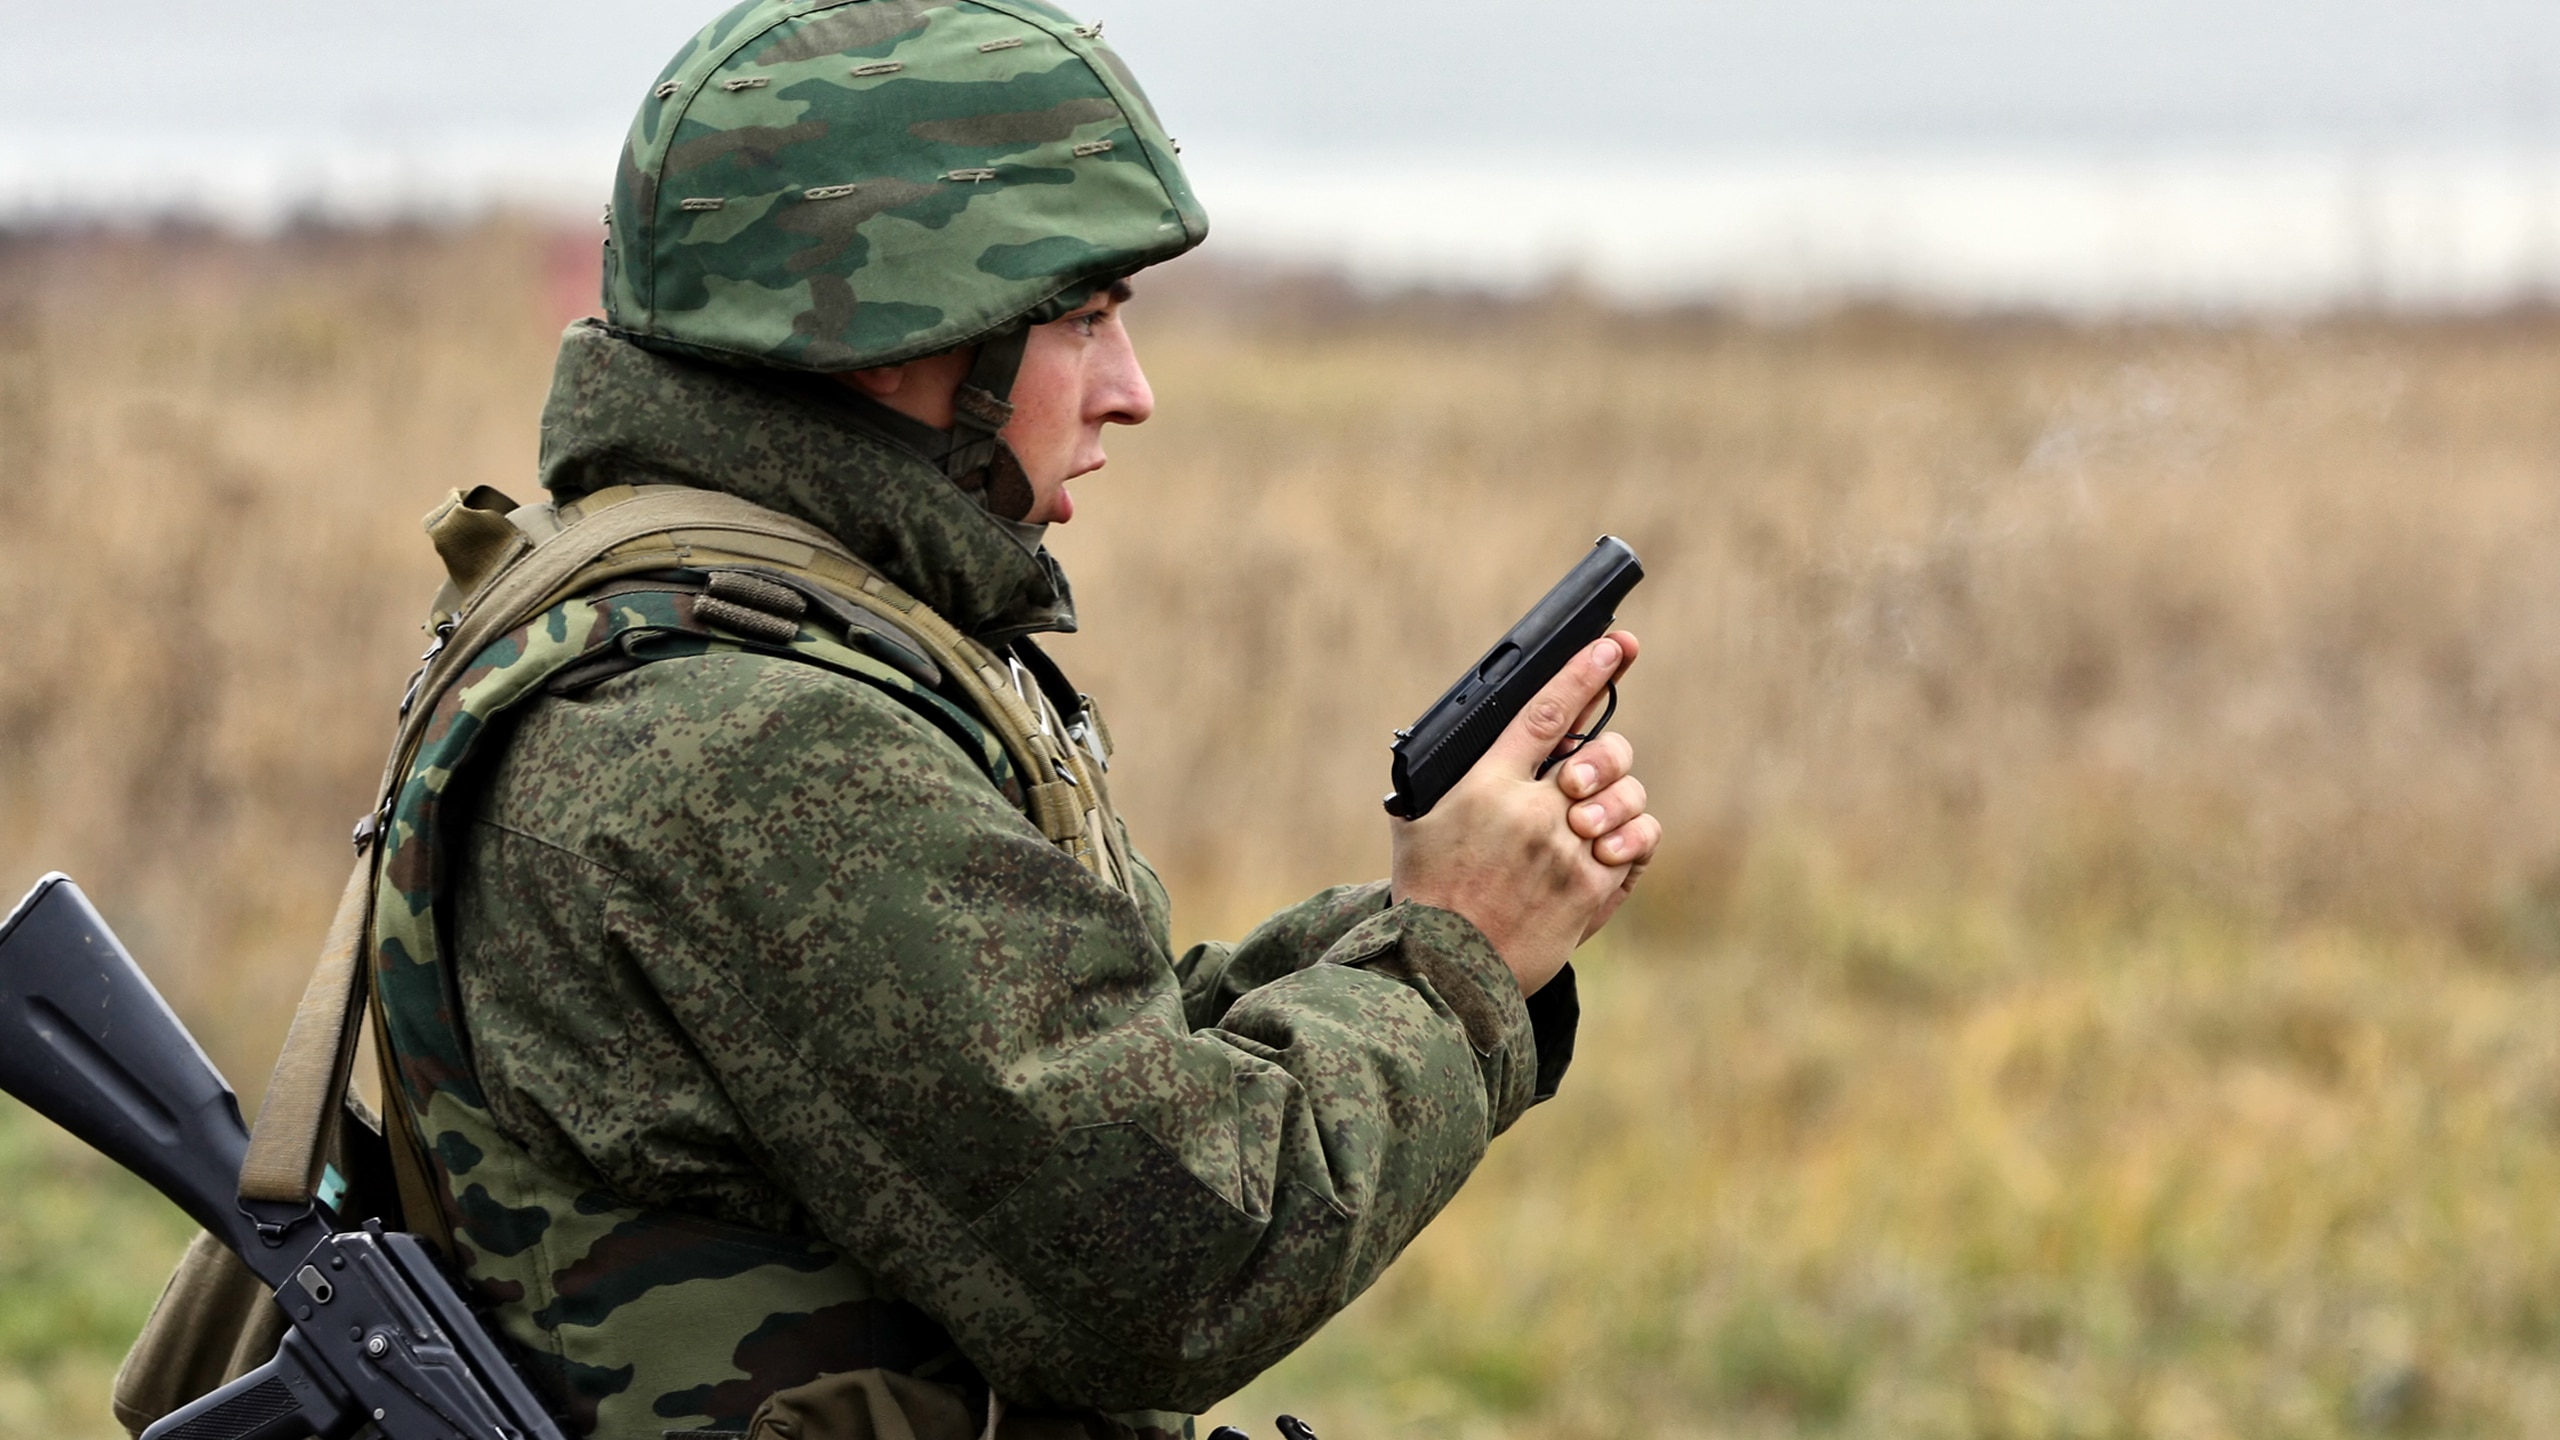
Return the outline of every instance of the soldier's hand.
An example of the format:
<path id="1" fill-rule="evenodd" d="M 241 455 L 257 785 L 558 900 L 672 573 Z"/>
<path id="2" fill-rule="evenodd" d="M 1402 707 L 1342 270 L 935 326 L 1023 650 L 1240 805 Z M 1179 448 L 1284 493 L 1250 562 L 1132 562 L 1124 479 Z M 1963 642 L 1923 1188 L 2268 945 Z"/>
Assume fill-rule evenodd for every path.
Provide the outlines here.
<path id="1" fill-rule="evenodd" d="M 1658 820 L 1646 813 L 1645 787 L 1632 775 L 1633 747 L 1621 734 L 1605 733 L 1540 778 L 1538 770 L 1579 723 L 1588 723 L 1609 683 L 1634 663 L 1639 647 L 1635 635 L 1619 630 L 1585 649 L 1523 709 L 1483 758 L 1422 820 L 1390 820 L 1393 837 L 1392 890 L 1395 898 L 1429 904 L 1464 914 L 1493 943 L 1528 995 L 1534 993 L 1564 967 L 1574 948 L 1606 924 L 1650 860 L 1662 836 Z"/>

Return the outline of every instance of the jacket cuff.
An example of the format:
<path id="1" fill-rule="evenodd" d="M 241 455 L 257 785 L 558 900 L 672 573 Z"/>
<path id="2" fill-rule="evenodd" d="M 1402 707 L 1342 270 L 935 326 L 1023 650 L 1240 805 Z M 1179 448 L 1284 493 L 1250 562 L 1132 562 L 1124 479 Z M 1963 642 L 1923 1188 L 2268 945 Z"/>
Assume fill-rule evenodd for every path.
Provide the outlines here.
<path id="1" fill-rule="evenodd" d="M 1525 1000 L 1537 1050 L 1532 1104 L 1553 1099 L 1572 1060 L 1580 1012 L 1575 972 L 1569 963 L 1534 995 Z"/>
<path id="2" fill-rule="evenodd" d="M 1326 962 L 1356 966 L 1399 979 L 1423 993 L 1459 1026 L 1476 1056 L 1486 1089 L 1491 1134 L 1501 1134 L 1537 1099 L 1539 1072 L 1538 1045 L 1528 1006 L 1513 975 L 1489 940 L 1464 916 L 1413 901 L 1395 904 L 1349 931 L 1326 953 Z"/>

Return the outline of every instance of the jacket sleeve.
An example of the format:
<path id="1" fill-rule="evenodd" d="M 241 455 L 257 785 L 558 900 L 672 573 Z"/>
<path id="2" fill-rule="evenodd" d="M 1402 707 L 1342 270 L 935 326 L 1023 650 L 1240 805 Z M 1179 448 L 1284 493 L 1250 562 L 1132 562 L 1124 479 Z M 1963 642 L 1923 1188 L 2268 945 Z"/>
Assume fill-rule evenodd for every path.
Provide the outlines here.
<path id="1" fill-rule="evenodd" d="M 801 1197 L 818 1230 L 943 1323 L 1004 1394 L 1029 1403 L 1195 1411 L 1234 1391 L 1360 1294 L 1457 1190 L 1491 1142 L 1543 1089 L 1530 1009 L 1490 944 L 1460 915 L 1417 905 L 1385 906 L 1378 887 L 1332 892 L 1275 919 L 1233 950 L 1194 952 L 1184 980 L 1137 908 L 1047 843 L 949 740 L 876 691 L 792 663 L 731 660 L 659 664 L 732 666 L 734 690 L 688 732 L 655 736 L 624 783 L 669 798 L 634 824 L 604 921 L 709 1062 L 751 1130 L 760 1163 Z"/>
<path id="2" fill-rule="evenodd" d="M 1322 960 L 1327 951 L 1355 926 L 1379 913 L 1390 904 L 1387 881 L 1358 886 L 1334 887 L 1269 918 L 1236 945 L 1210 942 L 1192 946 L 1176 963 L 1189 1023 L 1196 1029 L 1218 1025 L 1237 1000 L 1258 987 Z M 1553 1098 L 1572 1059 L 1579 1018 L 1578 986 L 1570 963 L 1527 1002 L 1538 1065 L 1532 1103 Z"/>
<path id="3" fill-rule="evenodd" d="M 1174 962 L 1189 1025 L 1196 1029 L 1217 1026 L 1239 998 L 1253 990 L 1317 962 L 1352 929 L 1388 908 L 1387 884 L 1383 881 L 1359 886 L 1334 887 L 1270 917 L 1238 943 L 1206 942 L 1192 947 Z"/>

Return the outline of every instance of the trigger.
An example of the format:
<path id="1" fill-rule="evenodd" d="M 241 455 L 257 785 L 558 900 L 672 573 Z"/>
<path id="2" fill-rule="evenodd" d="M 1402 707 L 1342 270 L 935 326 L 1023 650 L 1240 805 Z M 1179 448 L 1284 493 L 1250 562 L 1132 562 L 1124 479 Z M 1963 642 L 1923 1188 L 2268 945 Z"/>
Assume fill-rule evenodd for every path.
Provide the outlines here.
<path id="1" fill-rule="evenodd" d="M 1601 717 L 1585 732 L 1569 733 L 1564 738 L 1572 743 L 1570 748 L 1558 751 L 1544 760 L 1536 770 L 1533 778 L 1543 779 L 1562 761 L 1576 754 L 1605 731 L 1618 706 L 1618 691 L 1613 679 L 1607 686 L 1607 702 Z"/>

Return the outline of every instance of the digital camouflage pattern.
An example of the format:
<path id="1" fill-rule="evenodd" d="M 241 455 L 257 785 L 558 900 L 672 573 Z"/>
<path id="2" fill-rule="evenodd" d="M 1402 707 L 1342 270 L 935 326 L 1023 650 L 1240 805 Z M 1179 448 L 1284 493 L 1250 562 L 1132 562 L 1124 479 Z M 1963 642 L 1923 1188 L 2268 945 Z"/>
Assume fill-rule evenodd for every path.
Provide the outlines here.
<path id="1" fill-rule="evenodd" d="M 1555 1083 L 1571 1047 L 1570 979 L 1525 1004 L 1499 958 L 1464 919 L 1361 888 L 1329 892 L 1268 922 L 1242 943 L 1169 954 L 1166 897 L 1140 859 L 1134 902 L 1047 842 L 1010 795 L 1000 756 L 904 675 L 805 631 L 787 658 L 703 632 L 684 592 L 637 580 L 567 604 L 484 652 L 445 697 L 388 828 L 376 966 L 409 1099 L 435 1149 L 470 1272 L 591 1433 L 617 1440 L 739 1428 L 765 1396 L 821 1373 L 873 1368 L 991 1387 L 1011 1405 L 1119 1412 L 1105 1434 L 1165 1432 L 1286 1354 L 1359 1293 L 1450 1198 L 1498 1132 Z M 561 500 L 623 482 L 713 486 L 819 525 L 968 632 L 999 637 L 1065 625 L 1072 613 L 1053 562 L 848 407 L 768 373 L 687 363 L 590 328 L 571 331 L 545 422 L 544 478 Z M 633 628 L 656 632 L 648 665 L 567 695 L 546 695 L 539 678 Z"/>
<path id="2" fill-rule="evenodd" d="M 1207 223 L 1160 122 L 1125 66 L 1092 27 L 1039 0 L 747 0 L 711 23 L 668 65 L 634 119 L 611 202 L 604 292 L 608 319 L 627 332 L 698 352 L 820 372 L 887 364 L 958 347 L 1082 299 L 1094 284 L 1180 254 L 1204 238 Z"/>
<path id="3" fill-rule="evenodd" d="M 976 1378 L 941 1330 L 806 1233 L 750 1228 L 701 1215 L 633 1205 L 589 1179 L 569 1190 L 527 1164 L 522 1147 L 493 1120 L 454 1017 L 460 1013 L 435 903 L 445 884 L 438 822 L 451 788 L 507 713 L 573 662 L 626 645 L 654 658 L 738 650 L 693 617 L 695 594 L 624 585 L 560 605 L 483 651 L 441 699 L 388 826 L 375 907 L 376 976 L 408 1100 L 440 1174 L 457 1261 L 581 1432 L 659 1435 L 673 1428 L 739 1432 L 772 1392 L 832 1373 L 884 1368 L 968 1387 Z M 980 736 L 976 758 L 999 788 L 1012 781 L 1003 752 L 972 720 L 889 666 L 811 633 L 791 647 L 821 665 L 936 713 L 933 721 L 949 733 Z M 731 1346 L 705 1346 L 705 1333 L 727 1330 Z"/>
<path id="4" fill-rule="evenodd" d="M 620 484 L 685 483 L 736 493 L 829 533 L 962 631 L 993 646 L 1021 634 L 1075 630 L 1072 588 L 1048 551 L 990 517 L 981 501 L 958 489 L 872 427 L 896 425 L 922 444 L 941 434 L 882 410 L 855 412 L 833 381 L 752 367 L 709 367 L 654 353 L 588 321 L 567 329 L 542 423 L 541 481 L 556 499 L 567 500 Z M 760 476 L 753 487 L 721 478 Z"/>

